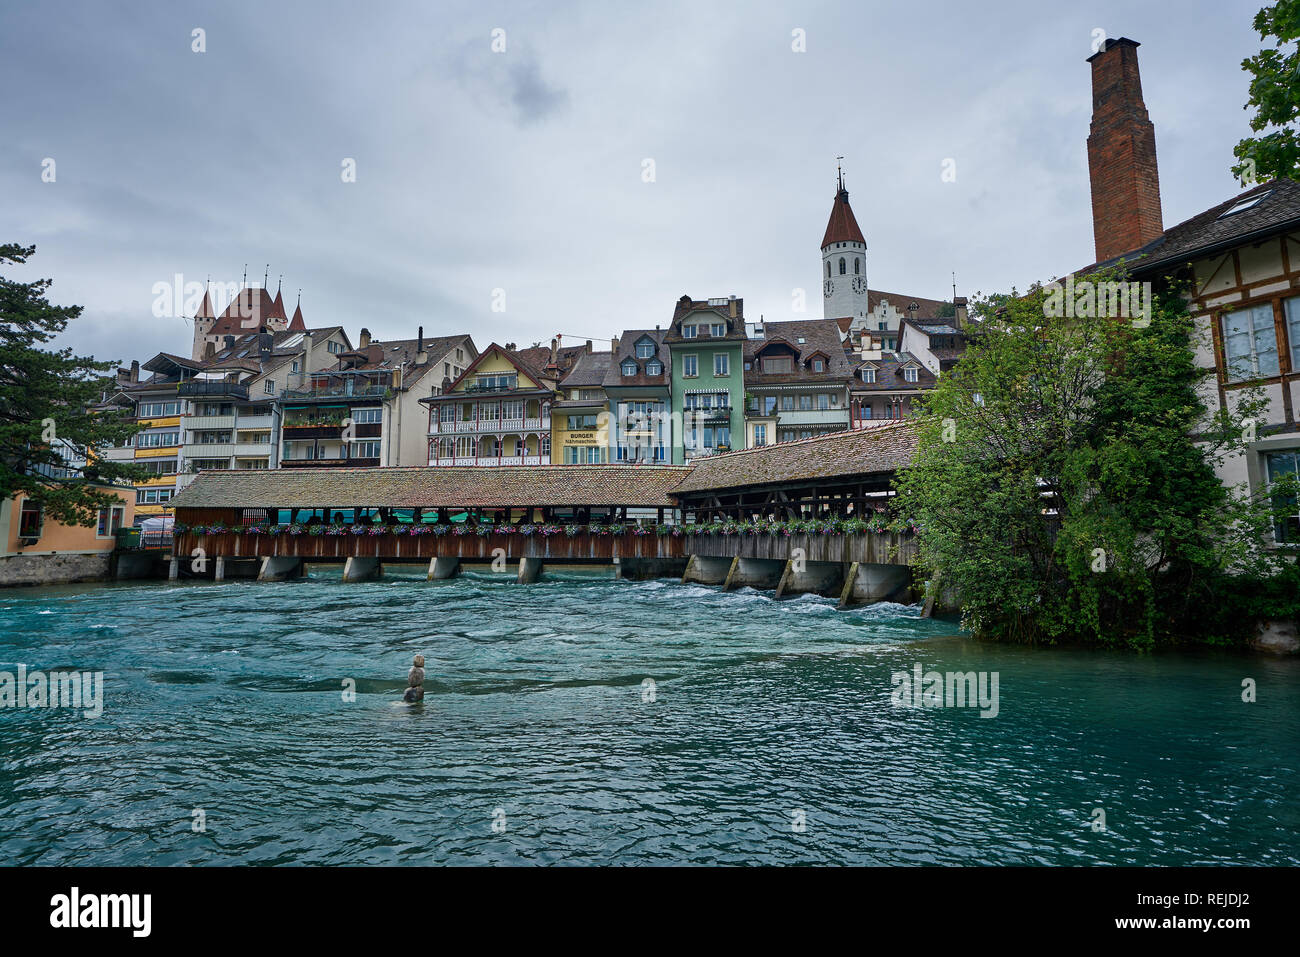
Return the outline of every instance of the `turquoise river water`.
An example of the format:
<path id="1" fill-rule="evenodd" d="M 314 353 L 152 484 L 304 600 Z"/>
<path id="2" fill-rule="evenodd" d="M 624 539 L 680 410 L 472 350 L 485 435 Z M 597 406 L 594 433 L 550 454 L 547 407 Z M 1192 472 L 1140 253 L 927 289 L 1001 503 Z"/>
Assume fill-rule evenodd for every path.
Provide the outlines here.
<path id="1" fill-rule="evenodd" d="M 575 571 L 526 587 L 483 573 L 431 584 L 414 567 L 375 582 L 344 585 L 337 569 L 315 568 L 306 580 L 277 583 L 140 583 L 0 592 L 0 678 L 18 668 L 104 672 L 103 713 L 93 718 L 68 709 L 8 707 L 0 711 L 0 860 L 8 864 L 372 864 L 405 863 L 1298 864 L 1300 851 L 1300 662 L 1226 654 L 1147 655 L 999 647 L 971 641 L 952 622 L 921 620 L 918 608 L 884 604 L 842 613 L 821 597 L 777 601 L 752 589 L 729 593 L 667 581 L 625 582 Z M 997 709 L 897 707 L 893 674 L 926 671 L 986 672 L 998 678 Z M 416 651 L 427 655 L 427 698 L 421 706 L 401 704 L 406 672 Z M 1242 681 L 1256 682 L 1257 701 L 1242 702 Z"/>

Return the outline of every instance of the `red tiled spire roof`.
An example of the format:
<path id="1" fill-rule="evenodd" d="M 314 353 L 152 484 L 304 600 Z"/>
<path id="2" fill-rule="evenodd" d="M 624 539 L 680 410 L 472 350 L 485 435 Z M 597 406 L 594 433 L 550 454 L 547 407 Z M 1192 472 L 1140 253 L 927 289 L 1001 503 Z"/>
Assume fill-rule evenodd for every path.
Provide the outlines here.
<path id="1" fill-rule="evenodd" d="M 276 319 L 289 320 L 285 310 L 281 294 L 278 289 L 272 304 L 271 310 L 266 319 Z"/>
<path id="2" fill-rule="evenodd" d="M 306 331 L 305 323 L 301 311 L 300 302 L 296 307 L 295 312 L 286 331 L 297 332 L 301 332 Z"/>
<path id="3" fill-rule="evenodd" d="M 197 319 L 215 319 L 216 317 L 212 307 L 208 291 L 205 286 L 203 298 L 199 308 L 194 318 Z"/>
<path id="4" fill-rule="evenodd" d="M 865 240 L 855 218 L 848 199 L 848 191 L 844 187 L 841 179 L 834 201 L 831 213 L 821 246 L 823 249 L 833 243 L 851 241 L 865 244 Z"/>

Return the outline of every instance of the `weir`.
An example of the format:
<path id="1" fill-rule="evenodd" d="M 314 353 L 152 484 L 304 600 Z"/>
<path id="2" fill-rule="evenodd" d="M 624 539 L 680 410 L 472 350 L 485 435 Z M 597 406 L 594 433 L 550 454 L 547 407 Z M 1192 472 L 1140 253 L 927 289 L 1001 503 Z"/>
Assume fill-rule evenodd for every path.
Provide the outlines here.
<path id="1" fill-rule="evenodd" d="M 454 577 L 465 563 L 513 568 L 519 584 L 537 583 L 550 565 L 612 565 L 619 578 L 672 577 L 729 590 L 744 587 L 774 591 L 778 598 L 811 592 L 838 599 L 839 607 L 884 600 L 910 600 L 917 549 L 912 528 L 890 523 L 891 477 L 912 455 L 915 434 L 899 424 L 706 457 L 691 466 L 623 465 L 312 469 L 202 472 L 176 499 L 171 577 L 178 577 L 183 556 L 202 553 L 214 566 L 213 578 L 224 581 L 241 562 L 260 561 L 259 581 L 301 577 L 306 563 L 341 563 L 344 582 L 363 582 L 382 576 L 385 564 L 421 564 L 430 582 Z"/>

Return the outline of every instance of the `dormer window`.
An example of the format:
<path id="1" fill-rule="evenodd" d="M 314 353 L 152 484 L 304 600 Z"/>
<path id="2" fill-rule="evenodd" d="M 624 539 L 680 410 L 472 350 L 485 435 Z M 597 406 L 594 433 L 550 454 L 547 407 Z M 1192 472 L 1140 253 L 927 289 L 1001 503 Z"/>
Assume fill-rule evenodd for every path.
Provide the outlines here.
<path id="1" fill-rule="evenodd" d="M 658 376 L 662 374 L 663 370 L 662 364 L 657 360 L 652 360 L 646 364 L 646 374 L 650 376 Z"/>
<path id="2" fill-rule="evenodd" d="M 823 359 L 817 358 L 812 361 L 812 368 L 814 372 L 820 373 L 825 371 L 825 364 Z"/>
<path id="3" fill-rule="evenodd" d="M 861 372 L 861 376 L 864 382 L 874 384 L 876 381 L 876 370 L 873 368 L 864 368 Z"/>
<path id="4" fill-rule="evenodd" d="M 637 342 L 635 349 L 636 357 L 642 359 L 647 359 L 654 355 L 655 345 L 652 341 L 647 339 Z"/>
<path id="5" fill-rule="evenodd" d="M 695 338 L 697 335 L 697 327 L 693 324 L 683 324 L 681 328 L 683 338 Z"/>
<path id="6" fill-rule="evenodd" d="M 917 367 L 908 367 L 904 369 L 904 377 L 905 381 L 914 383 L 918 381 L 919 376 Z"/>
<path id="7" fill-rule="evenodd" d="M 630 360 L 628 360 L 622 363 L 621 368 L 622 374 L 629 377 L 637 375 L 637 366 L 635 362 Z"/>
<path id="8" fill-rule="evenodd" d="M 725 323 L 713 323 L 710 327 L 710 335 L 714 337 L 722 337 L 726 335 Z"/>

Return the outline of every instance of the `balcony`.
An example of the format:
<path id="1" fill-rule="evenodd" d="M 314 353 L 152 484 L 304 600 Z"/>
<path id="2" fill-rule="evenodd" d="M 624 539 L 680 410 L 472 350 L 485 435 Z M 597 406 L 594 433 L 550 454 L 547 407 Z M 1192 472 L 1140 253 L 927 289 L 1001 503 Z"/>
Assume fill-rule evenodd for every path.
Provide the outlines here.
<path id="1" fill-rule="evenodd" d="M 369 458 L 352 457 L 354 458 L 282 459 L 280 463 L 282 468 L 316 468 L 349 467 L 353 468 L 376 467 L 380 465 L 379 457 Z"/>
<path id="2" fill-rule="evenodd" d="M 254 457 L 265 457 L 271 454 L 272 446 L 269 441 L 260 443 L 238 442 L 188 444 L 183 447 L 184 456 L 188 459 L 209 458 L 227 458 L 231 456 Z"/>
<path id="3" fill-rule="evenodd" d="M 240 430 L 247 430 L 270 431 L 274 425 L 274 416 L 270 415 L 260 415 L 256 416 L 241 416 L 236 420 L 235 427 Z"/>
<path id="4" fill-rule="evenodd" d="M 481 433 L 496 433 L 543 430 L 543 418 L 537 418 L 482 420 L 431 422 L 430 434 Z M 549 432 L 549 425 L 545 427 Z"/>
<path id="5" fill-rule="evenodd" d="M 235 424 L 235 415 L 217 415 L 211 416 L 189 415 L 184 417 L 184 428 L 195 431 L 204 430 L 231 430 Z"/>
<path id="6" fill-rule="evenodd" d="M 355 385 L 350 382 L 344 385 L 295 390 L 285 390 L 281 395 L 281 400 L 307 401 L 353 397 L 377 397 L 386 398 L 391 396 L 391 387 L 386 385 Z"/>
<path id="7" fill-rule="evenodd" d="M 337 439 L 341 438 L 343 426 L 340 422 L 336 424 L 287 424 L 282 427 L 282 437 L 288 441 L 322 439 Z"/>
<path id="8" fill-rule="evenodd" d="M 849 420 L 848 410 L 843 408 L 833 408 L 818 410 L 799 410 L 777 411 L 778 425 L 784 427 L 806 425 L 847 427 Z"/>
<path id="9" fill-rule="evenodd" d="M 178 394 L 183 397 L 222 396 L 226 396 L 244 399 L 248 399 L 248 389 L 246 385 L 232 382 L 218 382 L 203 380 L 191 380 L 178 384 Z"/>
<path id="10" fill-rule="evenodd" d="M 537 454 L 531 455 L 501 456 L 459 456 L 452 458 L 431 458 L 429 464 L 433 466 L 481 466 L 538 465 L 549 464 L 548 460 Z"/>

